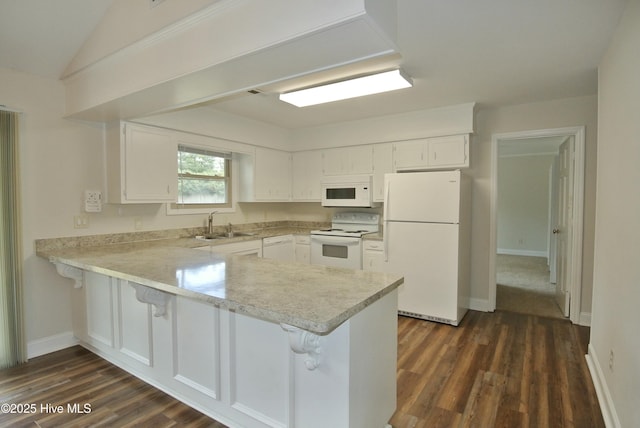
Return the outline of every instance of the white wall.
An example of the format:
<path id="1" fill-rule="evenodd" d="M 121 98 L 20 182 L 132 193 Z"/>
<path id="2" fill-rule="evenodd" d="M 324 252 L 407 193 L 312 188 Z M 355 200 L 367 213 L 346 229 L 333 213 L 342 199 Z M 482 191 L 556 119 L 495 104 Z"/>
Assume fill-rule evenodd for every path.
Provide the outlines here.
<path id="1" fill-rule="evenodd" d="M 597 95 L 494 108 L 480 108 L 476 115 L 476 133 L 471 146 L 471 167 L 468 173 L 474 178 L 472 222 L 472 298 L 479 306 L 488 301 L 489 291 L 488 255 L 489 237 L 491 184 L 491 143 L 493 134 L 578 126 L 585 126 L 586 137 L 585 162 L 585 196 L 583 258 L 581 312 L 587 314 L 591 312 L 593 253 L 597 136 Z"/>
<path id="2" fill-rule="evenodd" d="M 352 145 L 402 140 L 430 136 L 470 132 L 475 129 L 471 144 L 471 168 L 466 172 L 473 178 L 471 295 L 473 308 L 483 310 L 489 307 L 489 256 L 486 250 L 489 246 L 490 203 L 491 191 L 491 142 L 492 134 L 578 126 L 586 126 L 585 208 L 583 252 L 583 288 L 580 311 L 588 315 L 591 310 L 593 255 L 593 235 L 595 203 L 597 112 L 597 95 L 510 106 L 499 108 L 476 107 L 475 121 L 467 119 L 474 106 L 470 105 L 455 106 L 407 113 L 389 116 L 295 130 L 291 134 L 293 150 L 315 149 L 343 145 Z"/>
<path id="3" fill-rule="evenodd" d="M 6 87 L 3 91 L 3 103 L 24 110 L 22 144 L 24 217 L 25 235 L 27 341 L 32 342 L 70 331 L 69 280 L 60 277 L 49 263 L 36 257 L 33 251 L 33 240 L 44 238 L 126 232 L 134 232 L 134 219 L 142 218 L 143 230 L 155 230 L 204 226 L 205 215 L 167 216 L 163 205 L 133 205 L 129 206 L 105 205 L 103 212 L 89 215 L 90 225 L 88 229 L 73 229 L 73 216 L 82 213 L 82 196 L 85 189 L 104 189 L 103 153 L 102 149 L 103 129 L 98 126 L 64 119 L 64 89 L 62 83 L 8 70 L 0 70 L 0 76 Z M 589 184 L 595 175 L 595 168 L 589 164 L 594 160 L 596 96 L 493 109 L 481 109 L 476 116 L 478 131 L 471 144 L 472 166 L 468 172 L 474 177 L 472 257 L 472 296 L 481 305 L 488 300 L 488 271 L 486 250 L 488 246 L 490 157 L 491 135 L 496 133 L 580 125 L 587 125 L 587 184 L 585 230 L 585 287 L 582 305 L 585 312 L 590 310 L 591 283 L 590 234 L 593 226 L 591 210 L 593 199 Z M 170 117 L 144 119 L 181 129 L 194 127 L 199 132 L 218 137 L 276 148 L 300 147 L 287 131 L 263 124 L 202 109 L 195 118 L 183 113 Z M 333 211 L 320 208 L 317 204 L 275 204 L 242 204 L 236 213 L 222 216 L 218 221 L 237 223 L 294 219 L 313 221 L 327 221 Z M 447 117 L 447 109 L 435 112 L 415 112 L 383 118 L 386 141 L 432 134 L 433 117 Z M 375 142 L 380 133 L 363 126 L 367 120 L 296 132 L 318 145 L 327 135 L 346 137 L 330 139 L 335 146 L 351 141 L 353 136 L 358 136 L 358 143 Z M 453 121 L 444 127 L 454 130 Z M 462 126 L 468 128 L 471 121 L 466 121 Z"/>
<path id="4" fill-rule="evenodd" d="M 34 252 L 34 239 L 43 237 L 71 235 L 78 231 L 73 231 L 73 215 L 80 210 L 82 189 L 102 185 L 102 127 L 71 122 L 63 119 L 64 105 L 64 86 L 56 81 L 0 68 L 2 103 L 23 111 L 20 117 L 20 127 L 24 268 L 24 285 L 26 332 L 28 341 L 63 334 L 70 331 L 70 282 L 57 275 L 51 264 L 37 257 Z M 70 335 L 66 335 L 61 341 L 70 340 Z"/>
<path id="5" fill-rule="evenodd" d="M 638 307 L 640 300 L 640 192 L 640 127 L 638 102 L 640 98 L 640 0 L 630 0 L 616 33 L 601 63 L 599 70 L 599 131 L 593 306 L 589 355 L 596 370 L 592 372 L 604 400 L 605 417 L 609 416 L 610 426 L 640 427 L 640 335 L 638 329 L 640 318 Z M 610 351 L 614 353 L 613 369 L 609 368 Z"/>
<path id="6" fill-rule="evenodd" d="M 499 194 L 497 206 L 498 213 L 497 232 L 497 243 L 498 253 L 538 256 L 547 258 L 548 252 L 549 222 L 549 170 L 554 159 L 554 155 L 501 156 L 498 161 L 498 182 Z"/>
<path id="7" fill-rule="evenodd" d="M 71 343 L 70 295 L 71 281 L 58 275 L 53 265 L 34 254 L 34 239 L 127 232 L 135 231 L 134 219 L 142 219 L 143 231 L 205 226 L 205 215 L 167 216 L 164 204 L 137 205 L 104 205 L 102 213 L 89 213 L 89 227 L 85 229 L 73 229 L 73 216 L 83 213 L 83 193 L 85 189 L 105 190 L 103 160 L 103 126 L 64 119 L 65 95 L 62 82 L 0 68 L 2 103 L 22 111 L 20 126 L 22 198 L 26 331 L 31 356 Z M 331 213 L 310 208 L 310 204 L 256 204 L 240 204 L 236 213 L 219 215 L 216 220 L 223 224 L 286 220 L 292 217 L 310 221 L 326 221 Z M 285 135 L 275 128 L 236 118 L 232 123 L 229 117 L 207 120 L 227 138 L 238 141 L 253 140 L 258 134 L 267 145 L 280 145 Z"/>

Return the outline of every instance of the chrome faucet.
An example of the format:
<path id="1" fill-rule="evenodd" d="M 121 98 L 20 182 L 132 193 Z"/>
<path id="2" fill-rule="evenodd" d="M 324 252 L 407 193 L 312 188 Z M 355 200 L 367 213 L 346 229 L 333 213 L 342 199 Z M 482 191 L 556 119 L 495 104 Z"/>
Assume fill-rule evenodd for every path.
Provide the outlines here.
<path id="1" fill-rule="evenodd" d="M 212 236 L 213 234 L 213 217 L 216 212 L 217 214 L 217 211 L 214 211 L 210 213 L 208 217 L 208 230 L 207 232 L 209 236 Z"/>
<path id="2" fill-rule="evenodd" d="M 232 228 L 232 224 L 230 223 L 228 223 L 227 230 L 227 237 L 232 238 L 234 235 Z"/>

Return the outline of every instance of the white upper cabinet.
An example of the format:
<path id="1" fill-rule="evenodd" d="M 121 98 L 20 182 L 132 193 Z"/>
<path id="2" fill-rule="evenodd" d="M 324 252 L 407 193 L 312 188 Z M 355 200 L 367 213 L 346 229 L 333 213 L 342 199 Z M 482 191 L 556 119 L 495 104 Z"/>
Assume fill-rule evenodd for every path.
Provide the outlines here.
<path id="1" fill-rule="evenodd" d="M 382 144 L 374 144 L 373 149 L 373 202 L 384 202 L 384 174 L 393 172 L 393 143 L 384 143 Z"/>
<path id="2" fill-rule="evenodd" d="M 456 135 L 452 136 L 433 138 L 429 138 L 428 150 L 429 166 L 438 167 L 469 167 L 468 142 L 468 135 Z"/>
<path id="3" fill-rule="evenodd" d="M 291 176 L 292 166 L 291 153 L 283 151 L 256 147 L 254 156 L 248 155 L 242 155 L 240 159 L 240 182 L 241 180 L 240 202 L 283 201 L 291 201 Z"/>
<path id="4" fill-rule="evenodd" d="M 427 168 L 427 139 L 421 139 L 419 140 L 406 141 L 394 143 L 393 152 L 393 161 L 395 170 L 405 170 Z"/>
<path id="5" fill-rule="evenodd" d="M 469 136 L 465 134 L 442 137 L 430 138 L 399 142 L 394 143 L 393 156 L 394 168 L 396 171 L 419 170 L 454 168 L 464 168 L 469 167 Z"/>
<path id="6" fill-rule="evenodd" d="M 371 174 L 373 170 L 373 145 L 360 146 L 346 147 L 328 149 L 323 151 L 323 162 L 322 166 L 324 175 L 339 175 L 362 174 Z"/>
<path id="7" fill-rule="evenodd" d="M 107 134 L 106 161 L 107 163 L 108 203 L 155 203 L 174 202 L 177 197 L 177 144 L 174 134 L 170 131 L 158 128 L 131 123 L 122 122 L 116 126 L 108 127 Z"/>
<path id="8" fill-rule="evenodd" d="M 294 152 L 292 156 L 292 195 L 294 201 L 311 202 L 321 201 L 321 186 L 320 186 L 322 175 L 322 152 L 317 150 L 312 151 Z"/>

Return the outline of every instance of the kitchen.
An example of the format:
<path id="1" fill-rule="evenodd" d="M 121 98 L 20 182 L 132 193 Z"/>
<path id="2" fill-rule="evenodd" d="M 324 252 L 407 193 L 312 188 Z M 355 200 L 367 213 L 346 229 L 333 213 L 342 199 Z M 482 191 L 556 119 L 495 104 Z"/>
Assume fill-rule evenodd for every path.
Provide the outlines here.
<path id="1" fill-rule="evenodd" d="M 23 180 L 25 213 L 25 261 L 27 300 L 27 334 L 32 349 L 46 350 L 62 346 L 70 340 L 68 281 L 59 277 L 47 262 L 36 257 L 31 247 L 35 239 L 115 233 L 159 230 L 203 226 L 207 215 L 171 216 L 158 204 L 117 206 L 106 203 L 102 212 L 88 215 L 88 228 L 74 229 L 73 217 L 83 214 L 84 190 L 104 188 L 103 128 L 99 125 L 63 120 L 65 99 L 64 87 L 54 80 L 3 69 L 1 74 L 12 83 L 2 102 L 27 112 L 30 120 L 24 130 L 25 145 L 23 159 L 28 171 Z M 301 129 L 288 130 L 223 111 L 204 107 L 145 118 L 145 123 L 285 151 L 296 151 L 297 142 L 305 141 L 305 149 L 318 150 L 331 146 L 371 144 L 386 141 L 398 141 L 450 134 L 452 125 L 447 120 L 451 114 L 448 108 L 430 108 L 390 114 L 374 119 L 354 119 L 328 126 L 317 124 Z M 487 306 L 488 272 L 483 256 L 488 238 L 486 205 L 491 193 L 486 181 L 490 168 L 489 144 L 491 133 L 582 124 L 594 131 L 597 119 L 597 99 L 595 92 L 547 100 L 533 100 L 515 105 L 476 108 L 471 119 L 475 122 L 473 140 L 470 145 L 471 167 L 468 172 L 474 179 L 472 258 L 471 300 L 478 307 Z M 334 210 L 320 208 L 317 203 L 297 202 L 242 203 L 235 213 L 219 214 L 220 224 L 238 224 L 290 220 L 329 222 Z M 587 180 L 595 183 L 595 132 L 587 131 Z M 595 188 L 591 185 L 587 198 L 588 233 L 587 246 L 593 246 L 593 213 L 595 209 Z M 586 312 L 591 310 L 591 284 L 586 285 L 582 303 Z M 462 130 L 454 125 L 455 132 L 469 132 L 466 118 Z M 585 267 L 586 276 L 591 279 L 590 267 Z M 381 114 L 386 111 L 378 105 Z"/>

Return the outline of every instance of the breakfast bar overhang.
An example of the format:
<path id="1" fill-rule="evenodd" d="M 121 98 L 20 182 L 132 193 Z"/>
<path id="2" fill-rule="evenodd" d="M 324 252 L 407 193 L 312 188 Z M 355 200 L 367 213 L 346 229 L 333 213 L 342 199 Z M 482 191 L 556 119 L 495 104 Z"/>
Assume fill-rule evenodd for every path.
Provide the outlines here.
<path id="1" fill-rule="evenodd" d="M 230 427 L 385 427 L 396 408 L 397 325 L 397 288 L 402 282 L 402 276 L 219 254 L 157 242 L 152 245 L 137 243 L 53 250 L 41 255 L 55 264 L 60 274 L 73 279 L 73 330 L 81 345 L 140 378 Z"/>

